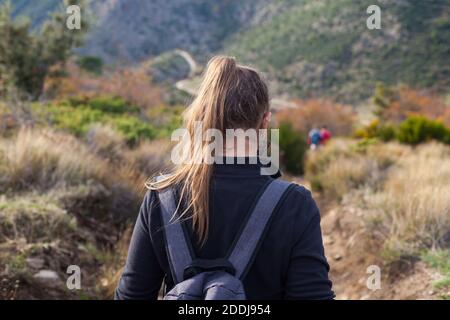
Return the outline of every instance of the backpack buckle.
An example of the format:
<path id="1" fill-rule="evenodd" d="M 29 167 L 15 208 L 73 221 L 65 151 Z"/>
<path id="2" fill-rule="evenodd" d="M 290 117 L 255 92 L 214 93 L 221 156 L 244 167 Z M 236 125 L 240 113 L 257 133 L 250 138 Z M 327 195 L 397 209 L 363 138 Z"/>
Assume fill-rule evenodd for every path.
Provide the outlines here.
<path id="1" fill-rule="evenodd" d="M 184 270 L 184 274 L 183 276 L 184 280 L 193 277 L 198 274 L 209 271 L 224 271 L 234 276 L 235 274 L 235 270 L 233 266 L 227 259 L 223 258 L 217 259 L 194 259 Z"/>

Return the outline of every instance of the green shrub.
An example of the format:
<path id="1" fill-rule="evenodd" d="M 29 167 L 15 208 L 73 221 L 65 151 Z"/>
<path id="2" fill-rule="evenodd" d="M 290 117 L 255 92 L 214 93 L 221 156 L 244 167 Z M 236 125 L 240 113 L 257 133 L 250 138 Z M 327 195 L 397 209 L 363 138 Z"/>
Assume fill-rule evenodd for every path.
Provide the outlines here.
<path id="1" fill-rule="evenodd" d="M 87 56 L 83 57 L 80 57 L 77 63 L 80 68 L 96 75 L 101 75 L 103 72 L 103 62 L 101 58 L 93 56 Z"/>
<path id="2" fill-rule="evenodd" d="M 0 1 L 0 78 L 2 83 L 5 78 L 18 90 L 19 96 L 24 96 L 33 100 L 38 100 L 43 90 L 46 79 L 52 75 L 52 66 L 58 65 L 64 66 L 72 54 L 74 48 L 79 47 L 83 42 L 83 38 L 89 28 L 89 19 L 85 19 L 82 30 L 75 32 L 70 32 L 62 22 L 66 20 L 66 13 L 62 4 L 53 14 L 46 13 L 47 22 L 36 25 L 32 25 L 29 19 L 15 19 L 15 12 L 18 7 L 23 7 L 24 3 L 15 5 L 19 1 L 14 1 L 15 7 L 11 6 L 9 1 Z M 85 1 L 77 1 L 78 5 L 85 6 Z"/>
<path id="3" fill-rule="evenodd" d="M 116 127 L 119 132 L 123 134 L 127 141 L 132 144 L 136 144 L 140 140 L 144 138 L 151 139 L 156 138 L 157 134 L 156 130 L 150 125 L 134 117 L 125 116 L 121 117 L 112 119 L 111 124 Z"/>
<path id="4" fill-rule="evenodd" d="M 290 123 L 284 122 L 280 124 L 280 150 L 282 154 L 282 162 L 287 171 L 294 174 L 304 174 L 304 160 L 307 149 L 307 144 L 306 139 L 304 134 L 300 132 L 295 130 Z"/>
<path id="5" fill-rule="evenodd" d="M 439 250 L 431 250 L 426 252 L 422 255 L 422 259 L 428 264 L 432 267 L 437 269 L 444 274 L 449 274 L 450 276 L 450 249 L 444 250 L 446 249 L 443 249 Z"/>
<path id="6" fill-rule="evenodd" d="M 437 269 L 441 273 L 443 277 L 439 280 L 434 282 L 434 286 L 438 289 L 443 288 L 450 288 L 450 250 L 441 249 L 439 250 L 430 250 L 422 254 L 421 258 L 431 267 Z"/>
<path id="7" fill-rule="evenodd" d="M 390 123 L 383 124 L 382 125 L 378 119 L 373 120 L 370 124 L 362 128 L 357 129 L 354 133 L 353 136 L 357 138 L 370 139 L 378 139 L 385 142 L 390 141 L 396 138 L 399 142 L 414 145 L 433 139 L 445 143 L 450 143 L 450 128 L 446 127 L 443 123 L 437 120 L 431 120 L 423 116 L 414 115 L 416 116 L 410 116 L 397 127 Z"/>
<path id="8" fill-rule="evenodd" d="M 400 142 L 415 145 L 425 141 L 433 139 L 442 142 L 446 143 L 450 143 L 450 129 L 448 128 L 440 121 L 427 119 L 426 117 L 420 116 L 410 116 L 400 124 L 397 134 L 397 138 Z"/>
<path id="9" fill-rule="evenodd" d="M 91 97 L 78 96 L 80 97 L 72 97 L 68 99 L 61 102 L 62 105 L 66 105 L 77 108 L 82 107 L 87 107 L 91 109 L 98 110 L 107 113 L 119 114 L 128 113 L 139 113 L 139 108 L 135 106 L 131 105 L 121 97 L 114 97 L 104 96 L 89 98 Z"/>
<path id="10" fill-rule="evenodd" d="M 396 129 L 394 125 L 390 124 L 384 124 L 386 125 L 381 125 L 378 129 L 376 136 L 383 141 L 386 142 L 390 141 L 395 139 L 396 135 Z"/>
<path id="11" fill-rule="evenodd" d="M 136 113 L 137 108 L 129 105 L 121 98 L 99 97 L 95 98 L 81 97 L 75 97 L 60 102 L 47 105 L 35 104 L 33 106 L 34 111 L 52 124 L 55 128 L 66 130 L 78 136 L 83 136 L 88 133 L 93 124 L 97 124 L 110 125 L 120 133 L 125 138 L 128 143 L 133 144 L 144 138 L 151 139 L 157 137 L 159 132 L 163 132 L 166 127 L 156 129 L 152 124 L 140 119 Z"/>
<path id="12" fill-rule="evenodd" d="M 109 113 L 122 114 L 128 112 L 133 113 L 137 113 L 139 110 L 139 108 L 131 105 L 121 98 L 119 97 L 97 97 L 99 98 L 94 98 L 89 101 L 89 107 L 96 110 L 100 110 L 104 112 Z"/>
<path id="13" fill-rule="evenodd" d="M 61 129 L 65 129 L 78 136 L 84 135 L 88 130 L 92 123 L 103 122 L 105 117 L 103 113 L 98 110 L 94 110 L 84 106 L 76 109 L 68 107 L 60 106 L 49 106 L 48 110 L 51 113 L 50 118 L 53 125 L 57 128 Z"/>
<path id="14" fill-rule="evenodd" d="M 385 142 L 395 139 L 396 135 L 396 128 L 392 123 L 381 124 L 379 120 L 375 119 L 368 125 L 362 128 L 357 129 L 354 133 L 353 136 L 357 138 L 372 139 L 376 138 L 381 140 Z"/>
<path id="15" fill-rule="evenodd" d="M 374 119 L 367 125 L 363 127 L 358 128 L 354 131 L 353 136 L 356 138 L 367 139 L 374 138 L 376 135 L 377 129 L 379 125 L 379 121 L 378 119 Z"/>

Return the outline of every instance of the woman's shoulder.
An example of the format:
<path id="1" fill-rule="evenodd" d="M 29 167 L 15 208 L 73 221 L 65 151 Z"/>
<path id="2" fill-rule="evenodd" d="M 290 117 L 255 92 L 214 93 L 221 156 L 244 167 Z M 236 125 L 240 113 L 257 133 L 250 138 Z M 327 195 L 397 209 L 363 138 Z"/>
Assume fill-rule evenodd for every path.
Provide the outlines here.
<path id="1" fill-rule="evenodd" d="M 144 196 L 142 200 L 141 206 L 141 210 L 150 211 L 152 208 L 156 203 L 155 198 L 156 200 L 156 191 L 151 189 L 147 189 Z"/>
<path id="2" fill-rule="evenodd" d="M 304 221 L 309 220 L 320 214 L 315 201 L 312 195 L 311 191 L 304 186 L 292 182 L 286 194 L 285 198 L 281 204 L 280 209 L 282 211 L 282 215 L 288 218 L 297 220 L 299 219 Z"/>
<path id="3" fill-rule="evenodd" d="M 143 197 L 140 208 L 140 214 L 145 221 L 147 225 L 148 225 L 150 221 L 154 220 L 155 210 L 156 207 L 159 207 L 159 203 L 157 200 L 157 191 L 151 189 L 147 189 L 144 196 Z"/>
<path id="4" fill-rule="evenodd" d="M 312 195 L 311 191 L 304 186 L 296 183 L 294 182 L 290 182 L 290 185 L 288 191 L 287 190 L 286 200 L 296 201 L 300 201 L 305 202 L 314 201 Z"/>

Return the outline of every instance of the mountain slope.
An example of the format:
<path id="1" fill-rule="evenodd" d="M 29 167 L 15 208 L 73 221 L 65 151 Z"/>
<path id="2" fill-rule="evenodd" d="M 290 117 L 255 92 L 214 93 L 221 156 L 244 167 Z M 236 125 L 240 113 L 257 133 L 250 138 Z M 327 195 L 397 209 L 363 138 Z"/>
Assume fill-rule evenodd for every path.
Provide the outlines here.
<path id="1" fill-rule="evenodd" d="M 274 84 L 274 91 L 302 97 L 329 96 L 347 102 L 360 101 L 370 96 L 377 80 L 390 84 L 403 83 L 413 86 L 449 90 L 450 83 L 450 0 L 377 0 L 256 0 L 252 1 L 230 0 L 215 1 L 205 0 L 133 0 L 97 0 L 91 5 L 97 23 L 91 32 L 84 47 L 79 50 L 80 54 L 100 56 L 108 63 L 136 62 L 176 49 L 183 49 L 193 54 L 198 61 L 203 62 L 215 52 L 236 55 L 241 62 L 251 64 L 265 71 Z M 63 0 L 44 0 L 36 1 L 16 0 L 14 14 L 30 14 L 35 24 L 41 23 L 49 11 Z M 382 9 L 382 30 L 369 30 L 366 26 L 366 7 L 377 3 Z"/>
<path id="2" fill-rule="evenodd" d="M 33 25 L 38 25 L 45 21 L 48 17 L 48 14 L 54 11 L 62 1 L 60 0 L 40 0 L 36 1 L 22 0 L 13 0 L 11 2 L 13 6 L 13 16 L 28 16 L 31 20 Z M 8 0 L 0 0 L 0 4 L 6 3 Z"/>
<path id="3" fill-rule="evenodd" d="M 261 7 L 263 15 L 273 5 L 269 5 L 272 0 L 254 0 L 250 1 L 232 0 L 211 1 L 207 0 L 132 0 L 97 0 L 91 2 L 91 10 L 95 17 L 94 26 L 82 51 L 84 54 L 97 55 L 110 62 L 120 60 L 130 62 L 136 61 L 171 50 L 179 48 L 188 50 L 200 57 L 218 50 L 225 39 L 248 23 Z M 64 0 L 42 0 L 36 1 L 18 0 L 13 2 L 13 16 L 25 15 L 30 17 L 34 25 L 39 25 L 48 17 L 48 13 L 56 9 L 62 4 Z M 7 1 L 0 0 L 0 4 Z"/>
<path id="4" fill-rule="evenodd" d="M 439 86 L 449 88 L 450 81 L 450 0 L 440 0 L 416 1 L 412 0 L 392 1 L 377 1 L 382 9 L 382 30 L 368 30 L 366 26 L 366 8 L 375 1 L 371 0 L 352 1 L 348 0 L 310 0 L 298 2 L 287 11 L 262 25 L 238 34 L 228 41 L 226 51 L 236 55 L 242 60 L 249 61 L 266 70 L 284 84 L 282 89 L 304 96 L 328 94 L 346 100 L 365 98 L 371 93 L 375 82 L 380 81 L 393 84 L 399 82 L 421 87 Z"/>
<path id="5" fill-rule="evenodd" d="M 267 2 L 267 0 L 248 1 L 232 0 L 221 1 L 199 0 L 179 0 L 175 1 L 157 0 L 150 1 L 144 0 L 129 1 L 125 0 L 105 0 L 94 4 L 94 11 L 98 13 L 98 26 L 93 31 L 87 42 L 84 53 L 102 56 L 108 60 L 138 61 L 167 51 L 180 48 L 189 51 L 198 56 L 204 56 L 218 50 L 225 39 L 246 24 L 255 11 L 255 7 Z"/>

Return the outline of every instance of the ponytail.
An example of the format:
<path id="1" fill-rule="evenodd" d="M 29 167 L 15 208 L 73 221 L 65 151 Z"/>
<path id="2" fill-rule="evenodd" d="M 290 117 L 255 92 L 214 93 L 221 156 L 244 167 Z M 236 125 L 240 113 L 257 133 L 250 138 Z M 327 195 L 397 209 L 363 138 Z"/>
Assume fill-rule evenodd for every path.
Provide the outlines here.
<path id="1" fill-rule="evenodd" d="M 191 104 L 185 111 L 183 115 L 184 125 L 191 138 L 195 135 L 195 122 L 202 122 L 202 137 L 208 129 L 217 129 L 224 133 L 226 129 L 249 128 L 257 128 L 260 124 L 264 114 L 269 108 L 269 102 L 267 86 L 255 70 L 237 64 L 234 58 L 223 56 L 216 56 L 209 61 L 197 95 Z M 200 244 L 204 244 L 208 236 L 209 216 L 209 188 L 213 167 L 203 161 L 205 154 L 209 151 L 208 147 L 209 141 L 202 141 L 202 145 L 200 149 L 191 143 L 186 147 L 190 149 L 190 154 L 194 160 L 177 166 L 173 172 L 161 181 L 148 183 L 147 187 L 152 190 L 157 190 L 176 185 L 181 186 L 180 199 L 177 208 L 177 219 L 187 217 L 192 218 L 193 226 Z M 187 205 L 184 210 L 180 210 L 183 199 Z"/>

